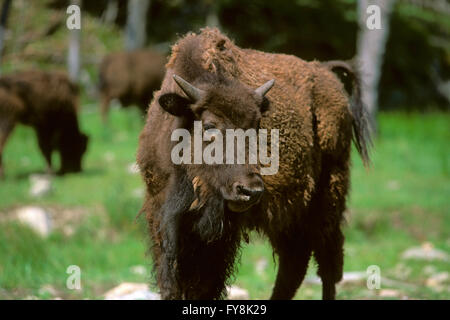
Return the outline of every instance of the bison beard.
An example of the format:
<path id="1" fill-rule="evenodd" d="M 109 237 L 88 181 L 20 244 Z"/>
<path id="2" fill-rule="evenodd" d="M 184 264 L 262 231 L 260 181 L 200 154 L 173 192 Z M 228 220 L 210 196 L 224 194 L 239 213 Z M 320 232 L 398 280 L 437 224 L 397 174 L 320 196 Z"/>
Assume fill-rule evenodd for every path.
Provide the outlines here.
<path id="1" fill-rule="evenodd" d="M 200 208 L 189 209 L 196 197 L 192 184 L 183 169 L 178 169 L 169 182 L 169 194 L 171 194 L 160 209 L 162 247 L 159 274 L 162 299 L 218 299 L 224 297 L 226 281 L 232 273 L 235 258 L 239 247 L 241 236 L 240 228 L 238 228 L 240 216 L 230 212 L 225 208 L 223 198 L 218 194 L 211 195 Z"/>

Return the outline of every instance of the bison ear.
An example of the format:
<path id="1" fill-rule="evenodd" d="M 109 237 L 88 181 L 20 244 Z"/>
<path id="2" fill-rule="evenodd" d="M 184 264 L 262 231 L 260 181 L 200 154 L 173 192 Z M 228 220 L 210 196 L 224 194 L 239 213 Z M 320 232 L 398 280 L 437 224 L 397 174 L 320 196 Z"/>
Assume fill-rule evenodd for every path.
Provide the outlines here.
<path id="1" fill-rule="evenodd" d="M 167 112 L 175 116 L 180 117 L 187 116 L 191 114 L 192 112 L 189 106 L 191 103 L 191 101 L 175 93 L 167 93 L 159 97 L 158 101 L 161 107 Z"/>
<path id="2" fill-rule="evenodd" d="M 266 112 L 270 109 L 270 104 L 269 100 L 265 97 L 264 96 L 262 102 L 260 106 L 260 110 L 261 114 L 265 113 Z"/>

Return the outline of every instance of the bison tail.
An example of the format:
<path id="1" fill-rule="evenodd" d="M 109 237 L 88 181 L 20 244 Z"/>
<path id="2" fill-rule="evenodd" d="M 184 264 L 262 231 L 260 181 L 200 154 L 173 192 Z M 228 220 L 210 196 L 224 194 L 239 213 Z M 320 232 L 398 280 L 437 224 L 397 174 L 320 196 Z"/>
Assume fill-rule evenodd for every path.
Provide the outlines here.
<path id="1" fill-rule="evenodd" d="M 361 87 L 362 85 L 360 76 L 358 69 L 353 61 L 340 61 L 336 60 L 334 61 L 328 61 L 323 63 L 329 70 L 343 77 L 344 85 L 348 84 L 346 88 L 350 94 L 350 109 L 353 119 L 352 125 L 353 129 L 353 140 L 358 151 L 363 161 L 365 166 L 369 166 L 370 162 L 369 151 L 372 146 L 371 132 L 372 132 L 366 108 L 362 100 Z"/>

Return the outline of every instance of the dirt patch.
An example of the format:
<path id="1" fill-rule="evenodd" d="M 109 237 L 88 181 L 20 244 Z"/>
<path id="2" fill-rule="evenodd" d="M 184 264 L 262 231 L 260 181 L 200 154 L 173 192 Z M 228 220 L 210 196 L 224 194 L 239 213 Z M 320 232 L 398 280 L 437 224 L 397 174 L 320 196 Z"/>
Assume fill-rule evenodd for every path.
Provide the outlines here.
<path id="1" fill-rule="evenodd" d="M 43 209 L 48 216 L 51 221 L 52 226 L 52 230 L 56 230 L 67 236 L 71 236 L 74 233 L 78 226 L 80 226 L 86 218 L 92 211 L 82 207 L 65 207 L 58 205 L 46 205 L 44 206 L 16 206 L 5 209 L 0 211 L 0 223 L 4 222 L 13 221 L 18 221 L 18 212 L 25 207 L 37 207 Z"/>

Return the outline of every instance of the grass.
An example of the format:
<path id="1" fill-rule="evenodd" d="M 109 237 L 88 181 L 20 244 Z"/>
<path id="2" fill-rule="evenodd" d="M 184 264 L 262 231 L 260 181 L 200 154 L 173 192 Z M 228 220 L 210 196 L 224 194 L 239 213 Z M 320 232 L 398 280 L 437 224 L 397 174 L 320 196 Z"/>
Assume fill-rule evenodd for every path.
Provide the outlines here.
<path id="1" fill-rule="evenodd" d="M 96 105 L 85 102 L 81 119 L 83 129 L 91 138 L 87 155 L 84 160 L 85 171 L 81 174 L 53 178 L 53 191 L 40 199 L 29 196 L 30 181 L 28 175 L 44 170 L 44 161 L 38 150 L 33 130 L 19 125 L 4 150 L 6 180 L 0 182 L 0 218 L 17 207 L 29 204 L 71 210 L 81 209 L 84 213 L 73 234 L 69 235 L 56 228 L 48 238 L 41 238 L 25 226 L 0 220 L 0 298 L 24 298 L 30 296 L 46 299 L 56 296 L 44 289 L 50 285 L 57 291 L 56 295 L 63 298 L 101 298 L 104 292 L 122 282 L 149 282 L 150 274 L 135 274 L 132 266 L 145 265 L 149 271 L 152 263 L 146 254 L 147 240 L 143 221 L 134 222 L 142 203 L 143 185 L 138 174 L 130 174 L 130 166 L 134 163 L 138 136 L 143 122 L 137 109 L 112 109 L 109 126 L 105 127 L 101 124 Z M 352 185 L 345 229 L 346 241 L 345 271 L 365 271 L 369 265 L 379 265 L 383 277 L 398 281 L 387 285 L 382 283 L 382 289 L 395 289 L 400 295 L 422 299 L 450 299 L 449 279 L 439 287 L 426 285 L 431 273 L 449 272 L 449 262 L 438 261 L 403 260 L 401 256 L 404 250 L 429 242 L 438 249 L 450 252 L 450 213 L 449 207 L 450 187 L 450 151 L 448 144 L 450 137 L 450 116 L 445 113 L 418 114 L 382 113 L 379 117 L 379 133 L 372 156 L 374 166 L 367 171 L 354 151 L 353 156 Z M 271 249 L 263 238 L 253 234 L 251 243 L 243 247 L 238 273 L 235 277 L 235 284 L 248 290 L 252 299 L 269 298 L 276 272 Z M 364 280 L 358 283 L 343 284 L 338 286 L 338 299 L 381 299 L 380 290 L 368 290 Z M 67 269 L 71 265 L 78 265 L 82 271 L 82 291 L 66 290 Z M 296 299 L 319 299 L 321 294 L 320 286 L 307 281 L 298 292 Z M 317 269 L 312 261 L 307 276 L 312 277 Z"/>

